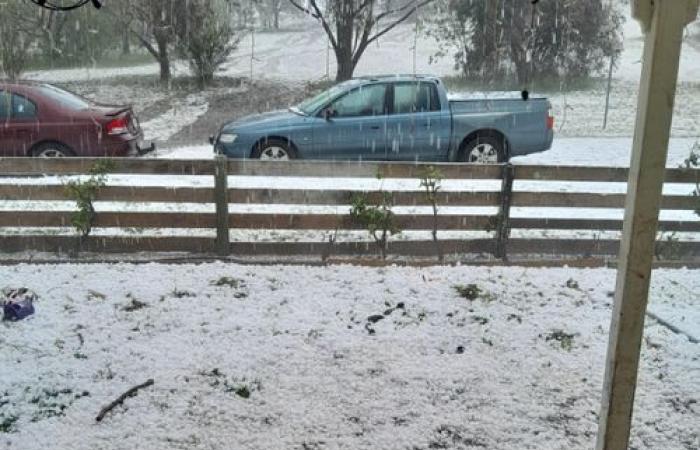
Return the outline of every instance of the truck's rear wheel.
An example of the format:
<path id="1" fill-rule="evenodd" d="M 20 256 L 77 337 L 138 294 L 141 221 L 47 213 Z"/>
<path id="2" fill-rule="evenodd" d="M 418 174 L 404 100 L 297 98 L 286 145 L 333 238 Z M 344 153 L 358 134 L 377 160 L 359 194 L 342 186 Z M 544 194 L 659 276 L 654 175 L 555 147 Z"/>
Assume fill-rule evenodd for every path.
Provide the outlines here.
<path id="1" fill-rule="evenodd" d="M 493 137 L 489 136 L 475 138 L 464 146 L 461 152 L 461 161 L 476 164 L 494 164 L 501 163 L 506 161 L 504 143 Z"/>
<path id="2" fill-rule="evenodd" d="M 277 161 L 282 161 L 296 158 L 296 154 L 288 142 L 282 140 L 272 139 L 261 142 L 257 145 L 252 155 L 254 159 Z"/>

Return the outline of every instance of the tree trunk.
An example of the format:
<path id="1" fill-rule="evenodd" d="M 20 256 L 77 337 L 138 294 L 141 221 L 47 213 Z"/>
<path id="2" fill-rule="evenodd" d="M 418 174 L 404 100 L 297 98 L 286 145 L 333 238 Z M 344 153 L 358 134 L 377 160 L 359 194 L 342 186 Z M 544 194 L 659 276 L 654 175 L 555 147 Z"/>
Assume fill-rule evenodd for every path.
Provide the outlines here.
<path id="1" fill-rule="evenodd" d="M 337 68 L 336 81 L 339 82 L 346 81 L 352 78 L 354 72 L 355 66 L 352 59 L 352 55 L 343 56 L 343 57 L 336 53 L 337 63 Z"/>
<path id="2" fill-rule="evenodd" d="M 336 81 L 340 82 L 348 80 L 353 76 L 355 65 L 353 54 L 353 20 L 352 16 L 346 15 L 341 15 L 342 11 L 349 11 L 350 7 L 343 4 L 342 9 L 338 12 L 338 16 L 336 20 L 336 27 L 337 45 L 335 49 L 337 64 L 337 70 Z"/>
<path id="3" fill-rule="evenodd" d="M 158 52 L 158 60 L 160 67 L 160 80 L 161 84 L 166 85 L 170 84 L 171 76 L 171 70 L 167 43 L 164 39 L 160 39 L 156 36 L 157 40 Z"/>
<path id="4" fill-rule="evenodd" d="M 128 55 L 131 53 L 130 36 L 130 31 L 128 27 L 125 27 L 124 31 L 122 33 L 122 55 Z"/>
<path id="5" fill-rule="evenodd" d="M 163 85 L 169 85 L 171 78 L 170 63 L 167 54 L 160 57 L 158 61 L 160 68 L 160 83 Z"/>

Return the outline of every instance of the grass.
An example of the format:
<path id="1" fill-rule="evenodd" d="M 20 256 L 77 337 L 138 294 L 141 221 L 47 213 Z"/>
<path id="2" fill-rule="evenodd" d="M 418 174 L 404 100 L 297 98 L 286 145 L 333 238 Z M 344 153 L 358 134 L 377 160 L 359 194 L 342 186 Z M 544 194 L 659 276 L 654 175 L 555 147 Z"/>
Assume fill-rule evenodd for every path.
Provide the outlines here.
<path id="1" fill-rule="evenodd" d="M 114 54 L 106 55 L 94 61 L 89 60 L 81 61 L 62 60 L 60 57 L 52 60 L 42 57 L 37 57 L 31 60 L 27 67 L 27 71 L 57 69 L 82 68 L 109 68 L 132 67 L 156 62 L 149 53 L 133 52 L 128 55 Z"/>

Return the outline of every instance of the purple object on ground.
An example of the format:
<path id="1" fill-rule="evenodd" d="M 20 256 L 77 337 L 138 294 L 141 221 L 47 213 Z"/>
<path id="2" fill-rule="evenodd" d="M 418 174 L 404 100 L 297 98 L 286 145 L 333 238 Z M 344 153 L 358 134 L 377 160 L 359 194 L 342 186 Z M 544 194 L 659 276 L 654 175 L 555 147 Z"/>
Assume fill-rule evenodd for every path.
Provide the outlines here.
<path id="1" fill-rule="evenodd" d="M 14 321 L 19 321 L 35 313 L 33 301 L 36 297 L 34 293 L 24 288 L 21 289 L 5 291 L 3 292 L 5 299 L 3 303 L 3 320 Z"/>

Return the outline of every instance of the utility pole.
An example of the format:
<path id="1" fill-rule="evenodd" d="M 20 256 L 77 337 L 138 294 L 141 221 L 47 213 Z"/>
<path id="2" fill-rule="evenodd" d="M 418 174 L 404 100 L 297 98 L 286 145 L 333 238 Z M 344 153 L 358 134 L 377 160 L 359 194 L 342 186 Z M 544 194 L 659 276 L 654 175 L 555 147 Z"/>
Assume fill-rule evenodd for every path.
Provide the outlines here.
<path id="1" fill-rule="evenodd" d="M 612 78 L 614 67 L 615 57 L 613 53 L 610 58 L 610 63 L 607 84 L 606 96 L 604 116 L 603 125 L 602 127 L 604 131 L 607 125 L 609 109 L 610 96 L 611 90 Z"/>
<path id="2" fill-rule="evenodd" d="M 615 61 L 615 52 L 618 48 L 614 48 L 610 58 L 610 63 L 608 75 L 605 106 L 603 125 L 602 127 L 604 131 L 607 125 L 609 109 L 609 105 L 611 89 L 612 79 Z M 609 11 L 611 14 L 614 7 L 613 1 L 611 0 L 609 4 Z"/>

